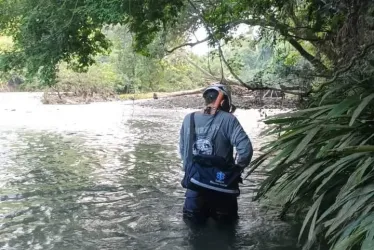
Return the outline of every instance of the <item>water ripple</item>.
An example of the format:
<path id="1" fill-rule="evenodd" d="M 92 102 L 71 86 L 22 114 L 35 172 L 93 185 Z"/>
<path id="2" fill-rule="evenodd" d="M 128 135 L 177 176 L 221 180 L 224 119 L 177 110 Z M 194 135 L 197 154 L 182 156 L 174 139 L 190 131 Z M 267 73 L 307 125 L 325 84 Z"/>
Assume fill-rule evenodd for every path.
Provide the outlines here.
<path id="1" fill-rule="evenodd" d="M 290 250 L 295 249 L 297 230 L 292 225 L 279 221 L 275 215 L 251 201 L 257 190 L 259 183 L 266 177 L 266 172 L 256 172 L 242 185 L 242 194 L 239 200 L 241 218 L 236 228 L 221 228 L 210 225 L 193 231 L 183 223 L 181 219 L 184 191 L 179 185 L 182 177 L 181 164 L 178 154 L 178 140 L 179 130 L 183 117 L 190 110 L 167 111 L 146 109 L 122 103 L 98 104 L 83 106 L 50 106 L 36 105 L 33 100 L 27 100 L 34 104 L 31 111 L 20 104 L 16 112 L 10 112 L 8 108 L 0 109 L 0 165 L 0 249 L 223 249 Z M 255 158 L 260 154 L 257 150 L 263 141 L 259 134 L 265 126 L 257 121 L 261 118 L 257 110 L 245 111 L 238 110 L 238 117 L 250 136 L 255 147 Z"/>

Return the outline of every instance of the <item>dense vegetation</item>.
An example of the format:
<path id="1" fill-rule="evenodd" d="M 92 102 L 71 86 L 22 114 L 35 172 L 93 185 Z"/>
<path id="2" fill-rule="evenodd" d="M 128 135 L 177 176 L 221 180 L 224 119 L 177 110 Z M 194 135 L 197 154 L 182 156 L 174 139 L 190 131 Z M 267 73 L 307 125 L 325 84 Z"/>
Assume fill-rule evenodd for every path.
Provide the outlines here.
<path id="1" fill-rule="evenodd" d="M 199 27 L 205 28 L 197 18 L 189 18 L 191 9 L 173 2 L 175 6 L 163 13 L 162 7 L 167 9 L 168 2 L 159 5 L 156 0 L 148 3 L 115 1 L 108 3 L 104 1 L 99 6 L 93 1 L 82 4 L 77 1 L 16 1 L 0 1 L 0 54 L 0 70 L 3 82 L 17 75 L 26 80 L 22 87 L 28 90 L 34 90 L 49 86 L 62 90 L 73 88 L 88 88 L 93 91 L 98 88 L 120 92 L 172 91 L 199 87 L 213 80 L 221 79 L 222 75 L 237 82 L 237 76 L 246 81 L 256 79 L 256 84 L 266 81 L 268 85 L 278 87 L 279 83 L 287 84 L 290 79 L 298 84 L 305 83 L 287 73 L 293 68 L 308 67 L 302 57 L 288 44 L 279 44 L 273 46 L 267 36 L 253 37 L 253 29 L 240 37 L 232 38 L 218 49 L 211 48 L 211 53 L 198 57 L 179 45 L 188 45 L 199 44 L 187 41 Z M 178 10 L 182 12 L 176 12 L 164 21 L 159 20 L 161 14 L 169 15 L 168 11 Z M 226 54 L 225 61 L 230 63 L 228 68 L 220 58 L 220 52 Z M 145 12 L 151 20 L 141 20 Z"/>
<path id="2" fill-rule="evenodd" d="M 44 79 L 38 74 L 28 74 L 26 66 L 19 69 L 12 68 L 9 71 L 3 70 L 1 76 L 3 84 L 17 76 L 21 78 L 24 82 L 18 89 L 25 90 L 42 90 L 52 86 L 54 90 L 81 92 L 85 91 L 102 92 L 130 93 L 137 92 L 170 91 L 195 88 L 204 84 L 203 74 L 184 58 L 178 58 L 178 54 L 172 54 L 168 56 L 158 55 L 155 54 L 163 49 L 156 40 L 150 47 L 154 50 L 153 59 L 136 53 L 132 50 L 132 34 L 123 26 L 116 25 L 103 27 L 103 33 L 111 44 L 111 48 L 104 54 L 99 54 L 94 57 L 95 62 L 84 70 L 80 71 L 75 71 L 68 63 L 61 61 L 56 67 L 56 74 L 55 79 L 51 78 Z M 0 42 L 0 49 L 5 56 L 14 46 L 9 37 L 3 36 Z M 189 54 L 188 59 L 196 61 L 193 54 Z M 2 66 L 6 67 L 9 63 L 4 60 Z"/>
<path id="3" fill-rule="evenodd" d="M 272 88 L 284 89 L 285 83 L 299 86 L 305 105 L 304 109 L 272 118 L 266 121 L 271 127 L 266 134 L 280 137 L 264 147 L 264 154 L 252 163 L 250 172 L 263 165 L 270 169 L 270 176 L 263 183 L 257 198 L 263 198 L 282 206 L 281 216 L 290 211 L 300 211 L 305 220 L 300 235 L 306 250 L 326 239 L 332 249 L 373 249 L 374 243 L 373 175 L 374 157 L 373 121 L 374 19 L 374 3 L 368 0 L 224 0 L 197 1 L 193 0 L 99 1 L 84 1 L 70 0 L 60 1 L 38 0 L 8 1 L 0 0 L 0 32 L 13 38 L 13 48 L 2 51 L 0 65 L 3 72 L 19 71 L 31 78 L 38 77 L 44 84 L 53 85 L 58 79 L 57 69 L 63 62 L 76 71 L 86 71 L 90 65 L 108 60 L 102 53 L 112 49 L 109 57 L 117 61 L 112 64 L 106 64 L 114 74 L 111 79 L 119 89 L 167 87 L 169 82 L 195 84 L 203 77 L 201 67 L 205 69 L 204 77 L 219 78 L 223 75 L 228 83 L 243 85 L 251 89 Z M 187 35 L 193 33 L 199 26 L 207 29 L 207 38 L 202 40 L 215 47 L 215 59 L 211 61 L 206 58 L 189 58 L 184 51 L 171 49 L 179 44 L 194 45 L 186 40 Z M 234 37 L 233 32 L 239 25 L 258 27 L 258 37 Z"/>

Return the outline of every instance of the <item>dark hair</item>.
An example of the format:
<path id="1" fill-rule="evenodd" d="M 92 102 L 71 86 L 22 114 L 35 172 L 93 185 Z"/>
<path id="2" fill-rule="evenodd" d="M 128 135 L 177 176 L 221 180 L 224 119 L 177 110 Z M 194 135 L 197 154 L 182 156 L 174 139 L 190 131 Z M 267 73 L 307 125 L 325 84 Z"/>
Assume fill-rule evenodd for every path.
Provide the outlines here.
<path id="1" fill-rule="evenodd" d="M 218 91 L 213 89 L 209 90 L 208 90 L 204 93 L 203 97 L 205 101 L 205 104 L 208 105 L 214 103 L 218 96 Z"/>
<path id="2" fill-rule="evenodd" d="M 203 97 L 205 101 L 205 105 L 207 105 L 211 104 L 215 102 L 219 94 L 217 90 L 211 89 L 212 90 L 208 90 L 204 93 Z M 225 94 L 224 99 L 225 101 L 222 107 L 221 106 L 221 110 L 223 110 L 227 112 L 230 110 L 228 98 Z"/>

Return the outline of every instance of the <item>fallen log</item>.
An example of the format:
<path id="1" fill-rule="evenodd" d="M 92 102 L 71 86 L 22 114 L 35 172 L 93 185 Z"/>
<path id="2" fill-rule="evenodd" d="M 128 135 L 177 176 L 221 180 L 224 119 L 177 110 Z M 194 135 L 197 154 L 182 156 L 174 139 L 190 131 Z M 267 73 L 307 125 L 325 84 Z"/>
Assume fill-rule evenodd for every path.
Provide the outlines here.
<path id="1" fill-rule="evenodd" d="M 204 88 L 200 88 L 191 90 L 181 91 L 166 93 L 156 93 L 157 97 L 160 98 L 165 98 L 181 96 L 191 95 L 200 94 L 203 92 L 206 87 L 202 87 Z"/>

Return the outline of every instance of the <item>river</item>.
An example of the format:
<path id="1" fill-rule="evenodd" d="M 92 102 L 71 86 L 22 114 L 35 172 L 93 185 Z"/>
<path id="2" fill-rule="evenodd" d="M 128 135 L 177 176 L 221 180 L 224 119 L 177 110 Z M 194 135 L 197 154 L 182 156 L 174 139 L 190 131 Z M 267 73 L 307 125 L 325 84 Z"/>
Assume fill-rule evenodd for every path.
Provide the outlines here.
<path id="1" fill-rule="evenodd" d="M 234 228 L 221 228 L 210 222 L 205 228 L 191 229 L 183 222 L 181 212 L 185 193 L 180 184 L 182 176 L 181 164 L 178 152 L 178 140 L 179 130 L 183 117 L 192 110 L 168 110 L 143 108 L 127 102 L 94 103 L 87 105 L 44 105 L 40 103 L 40 93 L 0 93 L 0 249 L 199 249 L 295 250 L 297 244 L 298 228 L 276 219 L 273 213 L 268 213 L 255 202 L 251 201 L 260 181 L 265 178 L 265 172 L 257 172 L 242 184 L 239 200 L 239 222 Z M 249 135 L 255 148 L 254 158 L 258 156 L 258 149 L 263 141 L 259 134 L 266 127 L 259 121 L 262 117 L 258 110 L 237 110 L 237 116 Z"/>

